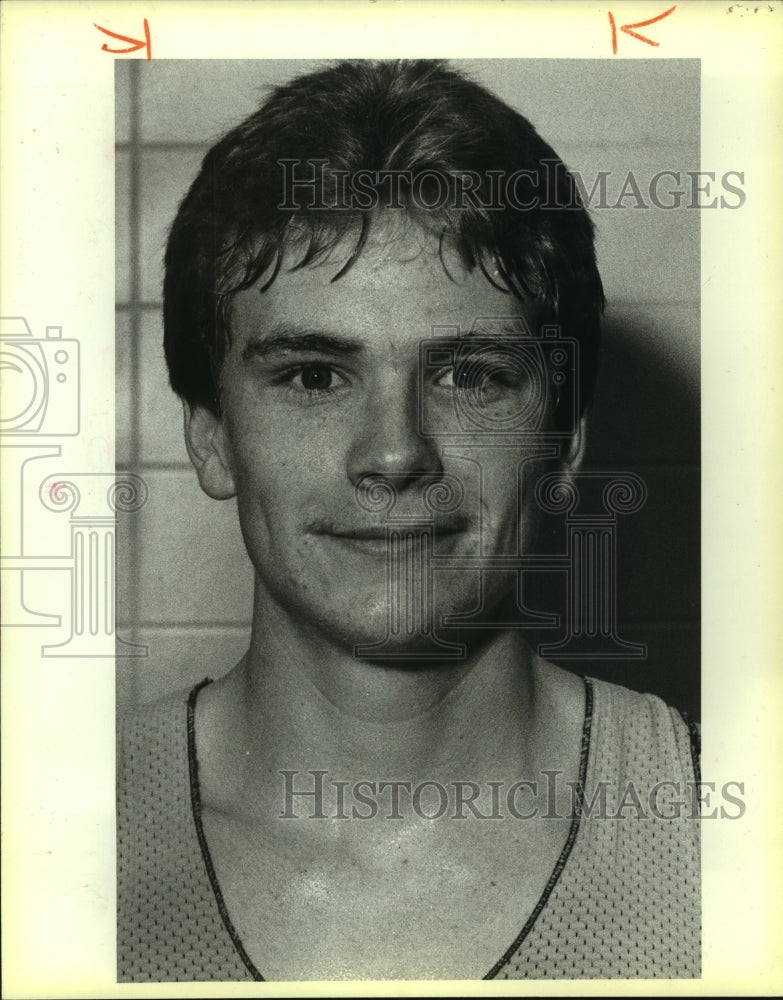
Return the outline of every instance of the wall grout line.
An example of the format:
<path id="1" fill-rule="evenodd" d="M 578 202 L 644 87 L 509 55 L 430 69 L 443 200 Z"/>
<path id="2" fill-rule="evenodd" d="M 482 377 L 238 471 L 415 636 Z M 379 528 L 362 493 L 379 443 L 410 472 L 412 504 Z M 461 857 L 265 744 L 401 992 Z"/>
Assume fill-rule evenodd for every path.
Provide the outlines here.
<path id="1" fill-rule="evenodd" d="M 158 151 L 169 152 L 181 152 L 202 150 L 206 153 L 212 144 L 208 141 L 197 141 L 189 142 L 140 140 L 138 144 L 142 151 L 147 151 L 154 152 Z M 116 144 L 117 151 L 127 151 L 131 149 L 133 145 L 132 141 L 121 142 Z"/>

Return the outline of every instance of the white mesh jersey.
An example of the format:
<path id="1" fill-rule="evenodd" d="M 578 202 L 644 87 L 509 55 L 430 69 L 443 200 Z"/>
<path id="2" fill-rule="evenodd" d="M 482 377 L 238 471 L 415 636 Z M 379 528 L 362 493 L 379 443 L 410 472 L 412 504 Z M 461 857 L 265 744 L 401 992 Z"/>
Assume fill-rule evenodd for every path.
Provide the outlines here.
<path id="1" fill-rule="evenodd" d="M 685 978 L 700 976 L 701 920 L 699 821 L 694 814 L 692 786 L 698 779 L 695 730 L 659 698 L 596 680 L 585 680 L 587 695 L 583 734 L 579 797 L 566 843 L 536 908 L 509 932 L 509 945 L 484 979 Z M 247 955 L 224 904 L 202 829 L 193 719 L 199 685 L 190 692 L 168 698 L 128 718 L 121 727 L 118 754 L 118 981 L 124 982 L 209 981 L 236 982 L 264 979 Z"/>

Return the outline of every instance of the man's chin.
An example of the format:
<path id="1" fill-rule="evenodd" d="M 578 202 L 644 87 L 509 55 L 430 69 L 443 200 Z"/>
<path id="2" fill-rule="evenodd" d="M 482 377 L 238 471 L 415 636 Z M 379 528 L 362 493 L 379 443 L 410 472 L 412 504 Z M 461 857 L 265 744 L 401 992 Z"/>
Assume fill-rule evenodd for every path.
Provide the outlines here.
<path id="1" fill-rule="evenodd" d="M 357 659 L 400 666 L 441 662 L 445 665 L 463 662 L 466 654 L 465 643 L 477 638 L 474 630 L 463 631 L 441 625 L 446 616 L 470 614 L 475 606 L 473 598 L 444 605 L 439 602 L 426 613 L 419 599 L 390 604 L 385 586 L 373 597 L 373 588 L 368 587 L 352 595 L 355 599 L 347 602 L 341 610 L 335 609 L 328 616 L 320 617 L 318 630 Z"/>
<path id="2" fill-rule="evenodd" d="M 321 636 L 326 644 L 336 646 L 360 659 L 400 661 L 420 659 L 459 663 L 464 657 L 464 644 L 474 640 L 475 623 L 465 632 L 442 624 L 454 616 L 471 618 L 481 603 L 480 577 L 478 573 L 435 572 L 428 578 L 419 571 L 394 579 L 383 559 L 360 558 L 358 568 L 348 567 L 335 560 L 316 575 L 319 582 L 292 589 L 279 587 L 280 580 L 273 577 L 265 581 L 276 605 L 288 609 L 286 616 L 291 624 L 314 637 Z"/>

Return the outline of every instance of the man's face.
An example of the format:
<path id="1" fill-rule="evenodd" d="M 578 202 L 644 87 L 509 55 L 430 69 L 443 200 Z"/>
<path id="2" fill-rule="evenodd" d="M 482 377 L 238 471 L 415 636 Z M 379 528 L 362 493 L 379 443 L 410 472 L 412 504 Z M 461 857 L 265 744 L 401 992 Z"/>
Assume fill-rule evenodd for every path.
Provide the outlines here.
<path id="1" fill-rule="evenodd" d="M 477 317 L 499 317 L 481 328 L 482 339 L 497 335 L 497 347 L 487 346 L 486 380 L 470 399 L 498 418 L 524 410 L 531 386 L 504 361 L 509 329 L 522 318 L 532 331 L 532 318 L 515 298 L 492 286 L 477 269 L 468 275 L 454 256 L 446 257 L 447 274 L 434 239 L 413 228 L 404 235 L 369 244 L 346 275 L 332 282 L 352 247 L 339 248 L 327 262 L 292 272 L 283 270 L 264 294 L 253 288 L 238 293 L 232 305 L 232 341 L 222 373 L 222 418 L 217 432 L 264 606 L 311 634 L 324 636 L 347 648 L 381 641 L 387 634 L 390 603 L 418 602 L 424 582 L 420 530 L 431 533 L 434 556 L 515 555 L 524 550 L 534 526 L 533 487 L 553 449 L 529 438 L 462 434 L 455 403 L 464 391 L 446 352 L 421 370 L 420 344 L 450 326 L 467 334 Z M 444 614 L 469 614 L 479 603 L 479 573 L 454 568 L 434 573 L 433 623 L 438 628 Z M 513 583 L 513 574 L 489 572 L 484 578 L 484 604 L 489 612 Z M 395 550 L 396 576 L 387 574 L 387 517 L 411 529 Z M 403 626 L 394 642 L 414 655 L 421 636 Z M 454 499 L 439 508 L 428 488 L 445 481 Z M 391 490 L 396 500 L 390 511 L 382 503 Z"/>

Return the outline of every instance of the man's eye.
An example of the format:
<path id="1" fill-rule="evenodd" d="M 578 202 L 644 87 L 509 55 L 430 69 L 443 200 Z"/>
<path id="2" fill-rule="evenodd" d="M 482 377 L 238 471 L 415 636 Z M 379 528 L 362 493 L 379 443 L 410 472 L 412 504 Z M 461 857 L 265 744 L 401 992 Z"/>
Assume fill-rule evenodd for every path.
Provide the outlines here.
<path id="1" fill-rule="evenodd" d="M 457 368 L 453 367 L 444 370 L 435 380 L 435 384 L 440 387 L 454 389 L 466 389 L 467 383 L 465 366 Z"/>
<path id="2" fill-rule="evenodd" d="M 292 388 L 315 395 L 335 390 L 345 383 L 345 379 L 336 372 L 330 365 L 322 363 L 310 363 L 289 371 L 287 379 Z"/>
<path id="3" fill-rule="evenodd" d="M 508 359 L 495 357 L 482 359 L 480 363 L 464 364 L 445 369 L 435 378 L 435 385 L 441 388 L 457 390 L 461 392 L 481 393 L 489 391 L 518 390 L 523 387 L 526 381 L 522 372 L 509 363 Z"/>

